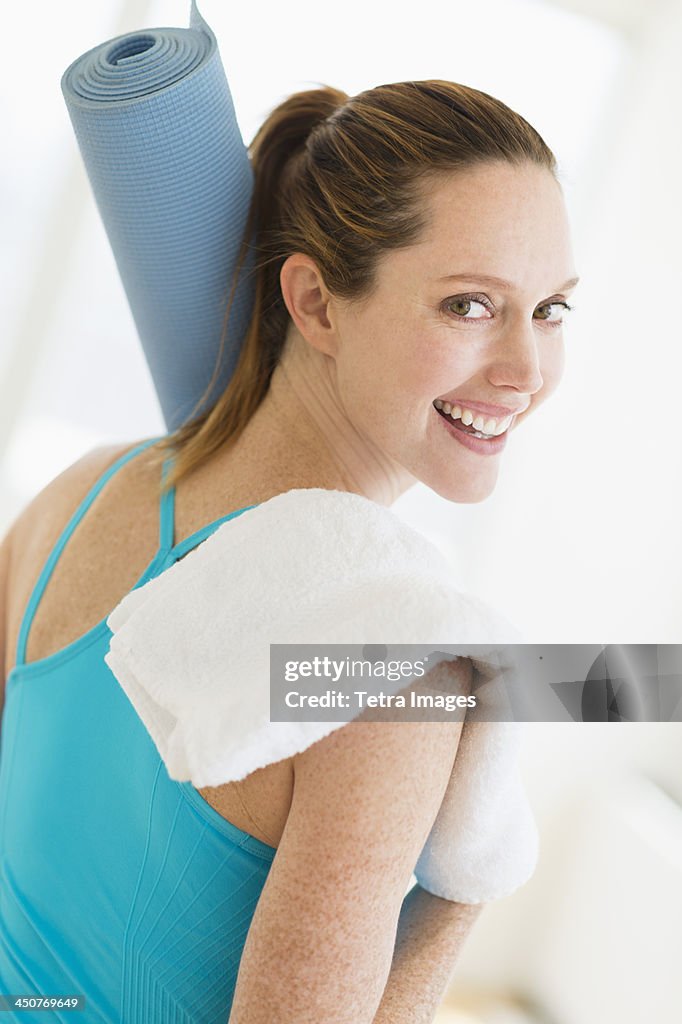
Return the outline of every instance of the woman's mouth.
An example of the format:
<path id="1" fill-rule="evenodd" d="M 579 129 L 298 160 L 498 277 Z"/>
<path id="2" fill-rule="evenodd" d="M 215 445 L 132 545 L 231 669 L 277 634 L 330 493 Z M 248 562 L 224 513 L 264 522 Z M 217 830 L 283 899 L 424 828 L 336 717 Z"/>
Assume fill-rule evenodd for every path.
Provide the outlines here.
<path id="1" fill-rule="evenodd" d="M 473 417 L 471 412 L 458 406 L 452 407 L 438 399 L 433 402 L 433 407 L 444 422 L 450 433 L 464 446 L 478 453 L 491 455 L 499 452 L 505 447 L 510 426 L 514 419 L 514 415 L 497 420 L 487 417 L 478 416 L 472 421 Z M 487 427 L 490 433 L 478 428 Z M 453 411 L 456 415 L 452 416 Z"/>

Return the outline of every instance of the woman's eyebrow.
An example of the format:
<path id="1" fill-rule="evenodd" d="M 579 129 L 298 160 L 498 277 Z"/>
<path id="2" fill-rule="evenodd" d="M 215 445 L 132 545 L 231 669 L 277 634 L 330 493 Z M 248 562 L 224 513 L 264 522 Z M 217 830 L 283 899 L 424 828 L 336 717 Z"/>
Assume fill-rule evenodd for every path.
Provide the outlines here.
<path id="1" fill-rule="evenodd" d="M 483 274 L 473 273 L 463 273 L 452 275 L 448 275 L 437 280 L 440 281 L 454 280 L 473 281 L 479 281 L 485 284 L 496 285 L 502 289 L 509 290 L 515 287 L 513 283 L 503 279 L 493 276 Z M 577 285 L 580 279 L 576 276 L 557 288 L 556 291 L 566 291 L 571 289 Z"/>

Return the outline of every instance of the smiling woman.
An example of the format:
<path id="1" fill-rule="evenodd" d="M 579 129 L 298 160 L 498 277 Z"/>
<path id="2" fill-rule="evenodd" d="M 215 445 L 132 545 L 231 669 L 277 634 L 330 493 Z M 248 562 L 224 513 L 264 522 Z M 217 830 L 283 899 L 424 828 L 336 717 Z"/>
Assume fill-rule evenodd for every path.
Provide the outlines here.
<path id="1" fill-rule="evenodd" d="M 507 437 L 558 386 L 564 362 L 559 313 L 573 268 L 567 219 L 552 152 L 526 120 L 489 95 L 445 80 L 385 84 L 352 97 L 328 87 L 296 93 L 271 112 L 249 148 L 256 182 L 239 255 L 255 254 L 253 311 L 234 376 L 214 405 L 164 438 L 145 439 L 101 464 L 74 511 L 72 489 L 48 524 L 52 551 L 36 551 L 28 528 L 13 551 L 24 586 L 9 588 L 7 612 L 18 662 L 10 663 L 0 783 L 0 981 L 17 993 L 39 978 L 46 992 L 74 986 L 104 1018 L 242 1023 L 333 1020 L 341 1024 L 428 1024 L 444 990 L 466 931 L 484 901 L 512 892 L 531 875 L 537 854 L 534 826 L 516 771 L 512 729 L 467 730 L 462 721 L 348 722 L 306 747 L 303 730 L 270 728 L 258 658 L 273 641 L 365 643 L 403 642 L 404 636 L 367 636 L 367 621 L 407 634 L 415 622 L 439 642 L 494 643 L 475 599 L 456 590 L 441 553 L 393 517 L 388 506 L 418 480 L 452 502 L 479 502 L 492 491 Z M 239 544 L 223 571 L 219 554 L 231 539 Z M 471 684 L 471 662 L 462 658 L 460 682 Z M 97 578 L 96 601 L 88 603 L 90 578 Z M 404 896 L 413 870 L 420 884 Z"/>
<path id="2" fill-rule="evenodd" d="M 250 150 L 256 177 L 252 204 L 241 253 L 243 260 L 256 231 L 256 303 L 235 373 L 219 401 L 160 443 L 159 454 L 170 447 L 176 455 L 168 483 L 177 482 L 220 450 L 256 448 L 262 451 L 263 434 L 276 416 L 279 439 L 294 431 L 315 456 L 316 471 L 362 492 L 389 505 L 417 478 L 451 501 L 480 501 L 490 493 L 498 468 L 498 456 L 511 430 L 554 391 L 563 367 L 560 312 L 571 309 L 564 296 L 576 285 L 566 211 L 554 156 L 535 130 L 519 115 L 485 93 L 443 80 L 382 85 L 352 98 L 330 87 L 295 94 L 274 110 L 255 137 Z M 295 390 L 302 375 L 314 382 L 315 410 Z M 447 293 L 454 281 L 489 292 Z M 386 409 L 400 409 L 400 417 L 386 415 Z"/>

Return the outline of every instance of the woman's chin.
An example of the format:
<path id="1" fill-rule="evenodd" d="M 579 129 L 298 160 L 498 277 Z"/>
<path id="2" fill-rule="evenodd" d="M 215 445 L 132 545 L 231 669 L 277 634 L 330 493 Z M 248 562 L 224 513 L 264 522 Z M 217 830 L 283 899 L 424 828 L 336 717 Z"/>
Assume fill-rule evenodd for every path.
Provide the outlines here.
<path id="1" fill-rule="evenodd" d="M 441 480 L 439 485 L 430 484 L 431 488 L 443 498 L 452 502 L 467 504 L 479 503 L 487 499 L 493 493 L 497 480 L 497 472 L 487 472 L 468 478 L 463 477 Z"/>

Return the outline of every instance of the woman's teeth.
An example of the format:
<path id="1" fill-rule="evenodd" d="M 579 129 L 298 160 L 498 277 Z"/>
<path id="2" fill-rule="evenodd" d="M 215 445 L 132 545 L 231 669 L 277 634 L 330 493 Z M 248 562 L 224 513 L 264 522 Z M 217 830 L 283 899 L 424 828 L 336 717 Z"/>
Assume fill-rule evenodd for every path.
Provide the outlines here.
<path id="1" fill-rule="evenodd" d="M 499 436 L 509 428 L 514 415 L 501 419 L 485 417 L 466 408 L 436 399 L 433 404 L 439 410 L 454 419 L 460 419 L 465 426 L 472 426 L 475 432 L 472 436 L 485 437 L 492 437 Z"/>

